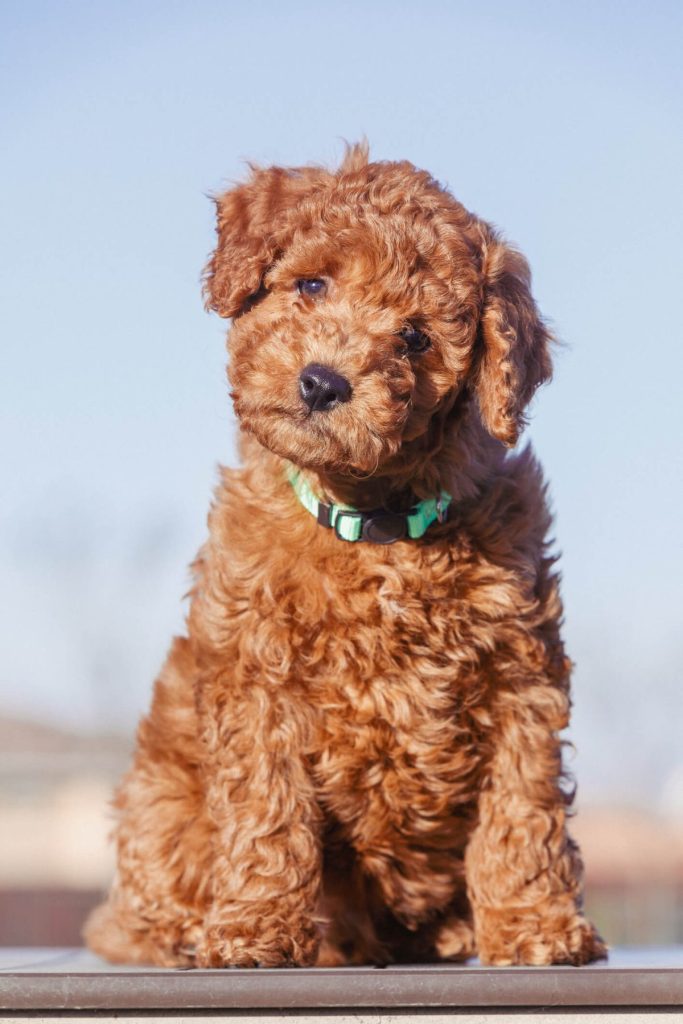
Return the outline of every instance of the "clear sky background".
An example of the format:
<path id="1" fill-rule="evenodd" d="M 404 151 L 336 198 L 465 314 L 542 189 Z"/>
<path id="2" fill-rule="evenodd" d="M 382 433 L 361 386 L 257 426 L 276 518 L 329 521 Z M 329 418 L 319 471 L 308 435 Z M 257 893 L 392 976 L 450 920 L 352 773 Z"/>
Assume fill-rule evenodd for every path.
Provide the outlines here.
<path id="1" fill-rule="evenodd" d="M 213 241 L 213 210 L 205 194 L 241 177 L 245 158 L 267 163 L 337 162 L 345 140 L 367 135 L 376 158 L 408 158 L 446 183 L 466 205 L 504 229 L 531 259 L 538 302 L 564 342 L 553 382 L 536 400 L 531 436 L 549 477 L 564 579 L 568 647 L 577 662 L 573 738 L 580 751 L 574 764 L 586 799 L 646 800 L 683 813 L 683 700 L 681 388 L 683 369 L 681 326 L 683 136 L 680 119 L 683 4 L 662 2 L 307 2 L 23 2 L 0 4 L 0 429 L 0 712 L 42 717 L 82 729 L 132 728 L 173 631 L 181 628 L 188 563 L 201 540 L 217 462 L 235 463 L 234 428 L 224 376 L 223 323 L 202 311 L 198 276 Z"/>

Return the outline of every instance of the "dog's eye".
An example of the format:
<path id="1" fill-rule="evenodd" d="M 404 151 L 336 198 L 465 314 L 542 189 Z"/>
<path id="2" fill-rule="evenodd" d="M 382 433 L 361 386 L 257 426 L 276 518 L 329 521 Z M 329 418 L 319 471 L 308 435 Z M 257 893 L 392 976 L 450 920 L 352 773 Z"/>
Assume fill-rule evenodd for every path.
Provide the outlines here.
<path id="1" fill-rule="evenodd" d="M 430 338 L 423 332 L 411 325 L 409 325 L 399 332 L 399 337 L 401 337 L 405 343 L 409 353 L 421 353 L 427 350 L 431 344 Z"/>
<path id="2" fill-rule="evenodd" d="M 324 280 L 316 278 L 311 279 L 298 279 L 296 286 L 300 294 L 316 297 L 322 296 L 326 289 L 326 284 Z"/>

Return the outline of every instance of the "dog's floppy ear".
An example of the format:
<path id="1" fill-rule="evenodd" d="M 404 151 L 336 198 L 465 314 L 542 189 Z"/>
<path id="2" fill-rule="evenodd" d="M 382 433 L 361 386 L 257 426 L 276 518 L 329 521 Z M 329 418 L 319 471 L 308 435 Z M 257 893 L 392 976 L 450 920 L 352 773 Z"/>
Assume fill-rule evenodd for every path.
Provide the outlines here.
<path id="1" fill-rule="evenodd" d="M 322 182 L 324 171 L 311 167 L 293 169 L 274 167 L 263 169 L 252 166 L 250 180 L 214 198 L 217 212 L 217 246 L 205 268 L 203 289 L 207 307 L 227 318 L 236 316 L 247 307 L 249 298 L 259 293 L 265 272 L 278 256 L 290 233 L 291 212 L 301 209 L 298 204 Z"/>
<path id="2" fill-rule="evenodd" d="M 513 447 L 525 424 L 524 411 L 537 387 L 550 378 L 552 369 L 549 350 L 552 336 L 542 320 L 530 291 L 530 271 L 526 260 L 518 251 L 491 236 L 484 258 L 485 284 L 482 311 L 479 326 L 479 343 L 480 351 L 475 388 L 483 424 L 490 433 L 509 447 Z"/>

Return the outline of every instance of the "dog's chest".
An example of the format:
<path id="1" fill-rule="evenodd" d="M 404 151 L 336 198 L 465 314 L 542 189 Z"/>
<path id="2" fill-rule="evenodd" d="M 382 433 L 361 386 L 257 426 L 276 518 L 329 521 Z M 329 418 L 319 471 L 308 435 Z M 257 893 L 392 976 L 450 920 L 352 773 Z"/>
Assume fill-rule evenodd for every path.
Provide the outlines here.
<path id="1" fill-rule="evenodd" d="M 387 566 L 359 578 L 352 591 L 327 579 L 319 584 L 325 591 L 323 622 L 303 624 L 300 617 L 295 632 L 300 634 L 300 657 L 293 662 L 304 697 L 314 707 L 316 727 L 312 739 L 311 757 L 319 786 L 337 808 L 352 793 L 352 802 L 381 798 L 402 807 L 411 806 L 432 822 L 450 813 L 454 804 L 467 802 L 472 792 L 471 780 L 482 753 L 476 709 L 482 697 L 483 679 L 468 626 L 459 610 L 456 589 L 446 572 L 435 582 L 423 568 Z"/>

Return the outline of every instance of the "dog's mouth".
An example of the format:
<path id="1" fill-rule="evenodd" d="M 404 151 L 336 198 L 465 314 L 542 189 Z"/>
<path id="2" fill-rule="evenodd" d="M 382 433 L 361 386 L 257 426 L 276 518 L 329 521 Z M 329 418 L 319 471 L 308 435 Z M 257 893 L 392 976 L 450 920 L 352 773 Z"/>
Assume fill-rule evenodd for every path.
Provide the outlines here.
<path id="1" fill-rule="evenodd" d="M 253 435 L 265 448 L 303 468 L 320 469 L 342 473 L 372 475 L 386 459 L 395 454 L 400 448 L 403 430 L 410 412 L 410 396 L 404 396 L 402 401 L 392 403 L 391 416 L 385 408 L 383 416 L 373 415 L 364 407 L 355 408 L 353 401 L 335 404 L 323 412 L 312 409 L 303 402 L 251 402 L 239 388 L 231 393 L 236 414 L 243 429 Z"/>

